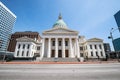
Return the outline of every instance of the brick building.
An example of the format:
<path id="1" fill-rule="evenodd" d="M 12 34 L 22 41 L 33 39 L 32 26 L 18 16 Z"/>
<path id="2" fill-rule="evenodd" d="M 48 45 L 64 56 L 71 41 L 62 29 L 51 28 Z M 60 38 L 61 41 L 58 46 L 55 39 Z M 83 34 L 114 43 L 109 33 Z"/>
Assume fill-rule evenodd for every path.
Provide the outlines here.
<path id="1" fill-rule="evenodd" d="M 16 43 L 17 42 L 16 39 L 19 38 L 26 36 L 26 37 L 34 39 L 38 41 L 39 43 L 41 38 L 38 32 L 26 31 L 24 32 L 16 32 L 13 34 L 11 36 L 10 43 L 9 41 L 8 51 L 13 52 L 15 51 Z"/>

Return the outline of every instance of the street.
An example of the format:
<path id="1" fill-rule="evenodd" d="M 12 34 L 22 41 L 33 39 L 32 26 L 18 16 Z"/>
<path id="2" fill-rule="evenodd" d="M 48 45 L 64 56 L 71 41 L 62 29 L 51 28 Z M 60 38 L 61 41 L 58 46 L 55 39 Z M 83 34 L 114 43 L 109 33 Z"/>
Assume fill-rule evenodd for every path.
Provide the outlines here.
<path id="1" fill-rule="evenodd" d="M 120 64 L 118 63 L 111 63 L 107 64 L 108 63 L 104 64 L 0 64 L 0 80 L 120 80 Z"/>

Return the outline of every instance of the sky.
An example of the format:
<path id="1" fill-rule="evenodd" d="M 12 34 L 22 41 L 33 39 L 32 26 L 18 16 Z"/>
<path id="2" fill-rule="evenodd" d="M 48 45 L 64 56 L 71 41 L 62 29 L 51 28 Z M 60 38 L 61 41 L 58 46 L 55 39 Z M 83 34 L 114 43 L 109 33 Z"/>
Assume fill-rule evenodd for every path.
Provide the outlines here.
<path id="1" fill-rule="evenodd" d="M 13 28 L 13 33 L 17 31 L 35 31 L 39 32 L 42 37 L 42 32 L 46 30 L 52 29 L 53 24 L 55 23 L 58 18 L 59 13 L 61 13 L 64 21 L 65 21 L 69 29 L 73 29 L 74 30 L 79 31 L 79 35 L 83 35 L 87 38 L 86 39 L 94 38 L 94 37 L 103 39 L 105 43 L 110 43 L 111 48 L 112 46 L 111 40 L 107 39 L 110 34 L 111 27 L 112 28 L 117 28 L 117 25 L 114 18 L 114 14 L 120 10 L 120 0 L 0 0 L 3 4 L 7 6 L 17 17 L 16 23 L 15 24 Z M 115 31 L 113 35 L 114 37 L 115 38 L 119 36 L 120 34 L 119 32 Z"/>

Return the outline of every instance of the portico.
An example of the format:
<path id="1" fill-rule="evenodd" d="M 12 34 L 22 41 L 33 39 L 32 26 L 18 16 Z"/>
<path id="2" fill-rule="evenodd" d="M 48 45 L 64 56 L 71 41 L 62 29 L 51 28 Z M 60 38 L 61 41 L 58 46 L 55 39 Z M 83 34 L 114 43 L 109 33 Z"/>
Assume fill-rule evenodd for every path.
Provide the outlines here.
<path id="1" fill-rule="evenodd" d="M 72 37 L 74 38 L 61 38 L 63 37 L 59 38 L 61 37 L 57 38 L 53 38 L 49 37 L 51 38 L 44 38 L 45 42 L 46 42 L 46 46 L 44 46 L 45 48 L 44 52 L 48 54 L 46 56 L 44 55 L 46 57 L 51 58 L 52 57 L 57 58 L 61 57 L 59 58 L 66 58 L 67 57 L 71 58 L 80 57 L 74 53 L 78 53 L 74 51 L 77 51 L 77 48 L 74 46 L 77 46 L 77 44 L 76 40 L 77 42 L 76 38 Z"/>
<path id="2" fill-rule="evenodd" d="M 43 56 L 41 57 L 54 58 L 76 58 L 74 57 L 80 58 L 80 53 L 78 43 L 78 32 L 73 30 L 68 29 L 66 23 L 62 20 L 62 16 L 60 14 L 58 18 L 58 19 L 55 24 L 54 24 L 52 29 L 48 30 L 43 32 L 43 41 L 41 42 L 44 42 L 42 48 L 45 48 L 43 49 L 42 50 L 42 54 Z"/>

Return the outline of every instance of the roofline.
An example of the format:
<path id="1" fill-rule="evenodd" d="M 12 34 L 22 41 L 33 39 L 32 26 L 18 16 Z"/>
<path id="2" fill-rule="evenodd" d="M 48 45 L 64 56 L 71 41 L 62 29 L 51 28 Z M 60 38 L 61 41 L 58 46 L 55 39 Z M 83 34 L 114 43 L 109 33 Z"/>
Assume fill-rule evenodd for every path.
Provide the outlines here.
<path id="1" fill-rule="evenodd" d="M 59 29 L 63 29 L 73 31 L 78 33 L 79 35 L 79 32 L 77 31 L 66 28 L 57 28 L 53 29 L 49 29 L 42 32 L 44 33 L 48 31 Z"/>
<path id="2" fill-rule="evenodd" d="M 0 1 L 0 5 L 4 8 L 11 14 L 16 18 L 18 17 L 11 11 Z"/>
<path id="3" fill-rule="evenodd" d="M 21 37 L 16 39 L 16 40 L 20 42 L 24 42 L 21 40 L 19 40 L 25 38 L 31 40 L 31 41 L 29 41 L 30 42 L 38 43 L 34 39 L 28 37 Z M 26 41 L 25 42 L 26 42 Z M 28 42 L 28 41 L 27 42 Z"/>

